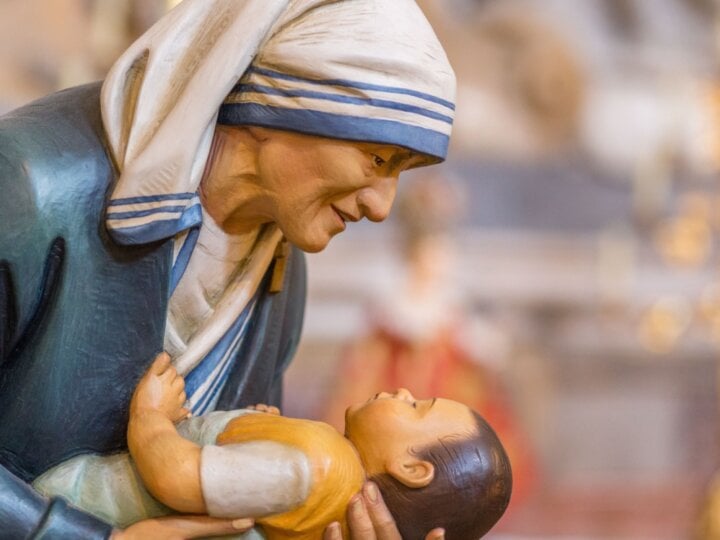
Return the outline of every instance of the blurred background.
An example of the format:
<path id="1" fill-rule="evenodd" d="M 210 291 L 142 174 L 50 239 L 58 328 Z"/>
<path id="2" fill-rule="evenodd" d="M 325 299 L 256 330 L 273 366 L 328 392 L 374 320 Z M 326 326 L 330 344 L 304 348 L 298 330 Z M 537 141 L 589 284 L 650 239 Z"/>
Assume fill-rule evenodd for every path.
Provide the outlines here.
<path id="1" fill-rule="evenodd" d="M 457 121 L 450 158 L 442 166 L 406 175 L 392 218 L 385 225 L 355 224 L 320 254 L 309 256 L 309 299 L 301 348 L 287 379 L 285 414 L 324 419 L 341 427 L 344 405 L 383 390 L 405 385 L 420 397 L 439 395 L 459 399 L 478 409 L 495 426 L 513 460 L 517 488 L 508 513 L 489 536 L 499 539 L 720 539 L 720 481 L 714 480 L 719 454 L 718 384 L 720 369 L 720 74 L 720 10 L 715 0 L 427 0 L 420 2 L 445 46 L 459 78 Z M 0 114 L 62 87 L 101 79 L 118 54 L 175 2 L 156 0 L 0 0 Z"/>

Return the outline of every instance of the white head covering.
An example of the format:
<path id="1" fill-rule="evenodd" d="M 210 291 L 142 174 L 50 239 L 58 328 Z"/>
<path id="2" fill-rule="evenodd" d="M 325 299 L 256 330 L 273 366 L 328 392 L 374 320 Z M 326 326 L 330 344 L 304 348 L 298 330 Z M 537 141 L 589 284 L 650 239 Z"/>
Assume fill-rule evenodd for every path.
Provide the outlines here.
<path id="1" fill-rule="evenodd" d="M 108 206 L 107 228 L 116 241 L 127 245 L 165 239 L 202 221 L 197 192 L 220 112 L 220 123 L 271 127 L 335 138 L 399 145 L 426 155 L 431 162 L 445 159 L 454 112 L 455 78 L 441 46 L 415 0 L 185 0 L 129 48 L 111 70 L 102 88 L 103 123 L 120 176 Z"/>

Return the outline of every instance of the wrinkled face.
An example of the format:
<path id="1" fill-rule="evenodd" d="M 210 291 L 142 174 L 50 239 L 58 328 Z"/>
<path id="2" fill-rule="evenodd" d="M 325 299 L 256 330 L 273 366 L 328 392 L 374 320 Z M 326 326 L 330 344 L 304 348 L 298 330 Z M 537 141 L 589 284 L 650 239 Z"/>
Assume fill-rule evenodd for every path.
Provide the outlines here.
<path id="1" fill-rule="evenodd" d="M 347 222 L 354 222 L 364 218 L 377 222 L 384 220 L 389 214 L 395 195 L 399 173 L 418 163 L 421 157 L 399 147 L 331 139 L 278 130 L 260 129 L 261 142 L 257 160 L 257 171 L 260 184 L 272 195 L 271 216 L 289 241 L 306 252 L 316 252 L 325 248 L 332 237 L 345 230 Z"/>
<path id="2" fill-rule="evenodd" d="M 406 389 L 401 389 L 394 393 L 381 393 L 364 403 L 351 406 L 346 412 L 346 435 L 358 451 L 369 476 L 387 472 L 388 464 L 434 444 L 444 437 L 468 435 L 477 432 L 477 425 L 470 409 L 464 405 L 454 401 L 438 398 L 418 400 Z"/>

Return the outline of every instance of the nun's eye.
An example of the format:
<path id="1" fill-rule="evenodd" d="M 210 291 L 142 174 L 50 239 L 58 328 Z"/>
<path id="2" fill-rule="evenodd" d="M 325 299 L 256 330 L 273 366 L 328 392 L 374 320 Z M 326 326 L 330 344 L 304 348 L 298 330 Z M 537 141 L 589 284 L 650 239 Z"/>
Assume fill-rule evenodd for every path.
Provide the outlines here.
<path id="1" fill-rule="evenodd" d="M 380 167 L 386 163 L 386 161 L 378 155 L 372 154 L 373 162 L 376 167 Z"/>

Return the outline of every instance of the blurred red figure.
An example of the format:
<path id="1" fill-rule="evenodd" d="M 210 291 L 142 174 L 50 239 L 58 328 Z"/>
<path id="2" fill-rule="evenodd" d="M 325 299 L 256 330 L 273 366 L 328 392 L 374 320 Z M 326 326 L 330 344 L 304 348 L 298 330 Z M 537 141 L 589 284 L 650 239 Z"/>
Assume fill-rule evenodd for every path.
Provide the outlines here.
<path id="1" fill-rule="evenodd" d="M 406 387 L 415 395 L 426 397 L 444 397 L 462 402 L 478 411 L 496 431 L 507 451 L 513 468 L 513 494 L 509 511 L 522 500 L 533 482 L 534 472 L 532 454 L 528 442 L 519 427 L 500 373 L 510 348 L 507 336 L 492 321 L 475 315 L 462 303 L 462 293 L 453 277 L 455 252 L 448 230 L 461 211 L 459 194 L 451 183 L 422 178 L 412 180 L 412 188 L 397 202 L 403 235 L 404 274 L 402 283 L 389 289 L 370 310 L 368 331 L 347 347 L 325 409 L 325 420 L 341 430 L 344 424 L 343 411 L 350 405 L 378 391 Z"/>

